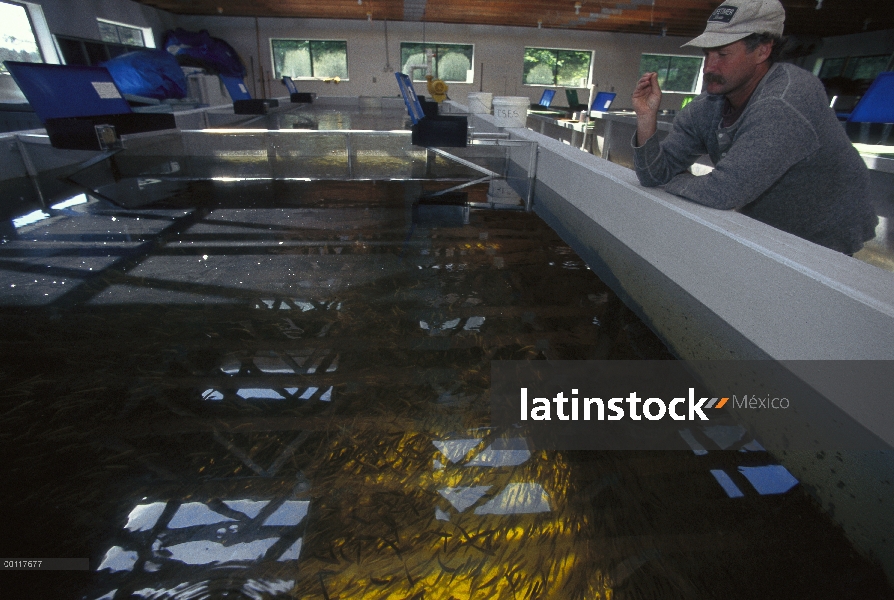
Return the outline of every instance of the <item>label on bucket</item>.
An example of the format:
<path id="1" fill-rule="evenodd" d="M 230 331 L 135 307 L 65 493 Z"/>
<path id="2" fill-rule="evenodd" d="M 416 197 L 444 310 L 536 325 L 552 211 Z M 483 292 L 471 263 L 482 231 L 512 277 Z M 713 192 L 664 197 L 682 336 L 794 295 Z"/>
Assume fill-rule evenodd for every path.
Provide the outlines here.
<path id="1" fill-rule="evenodd" d="M 521 117 L 521 112 L 518 108 L 514 107 L 495 107 L 494 111 L 494 115 L 502 118 L 513 119 L 517 119 Z"/>
<path id="2" fill-rule="evenodd" d="M 520 128 L 525 127 L 528 107 L 530 100 L 525 97 L 498 97 L 493 99 L 493 112 L 495 119 L 495 124 L 499 127 L 511 127 Z"/>

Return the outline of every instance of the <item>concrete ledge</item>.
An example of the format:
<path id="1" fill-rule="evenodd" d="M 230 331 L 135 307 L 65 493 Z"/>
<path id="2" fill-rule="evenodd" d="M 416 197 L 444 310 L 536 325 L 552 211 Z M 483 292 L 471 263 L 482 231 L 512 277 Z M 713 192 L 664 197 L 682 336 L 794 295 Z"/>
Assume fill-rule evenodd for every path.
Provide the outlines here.
<path id="1" fill-rule="evenodd" d="M 816 245 L 739 214 L 706 208 L 658 190 L 640 187 L 633 172 L 529 131 L 515 130 L 512 136 L 540 142 L 537 183 L 561 195 L 567 202 L 684 289 L 700 304 L 719 316 L 747 338 L 751 347 L 738 349 L 743 359 L 756 353 L 779 360 L 812 359 L 894 359 L 894 274 Z M 718 359 L 731 356 L 702 356 L 700 352 L 668 337 L 674 349 L 682 358 Z M 555 202 L 543 202 L 542 209 L 555 208 Z"/>

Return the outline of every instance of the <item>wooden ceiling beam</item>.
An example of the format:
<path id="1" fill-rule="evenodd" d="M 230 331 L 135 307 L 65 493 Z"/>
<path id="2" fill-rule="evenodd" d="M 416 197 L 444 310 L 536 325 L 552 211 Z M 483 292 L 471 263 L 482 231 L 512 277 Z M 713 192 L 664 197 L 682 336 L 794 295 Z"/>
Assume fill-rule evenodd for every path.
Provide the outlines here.
<path id="1" fill-rule="evenodd" d="M 653 34 L 665 27 L 668 35 L 690 36 L 699 34 L 712 10 L 719 4 L 719 0 L 656 0 L 655 5 L 641 0 L 581 0 L 579 13 L 575 12 L 573 0 L 428 0 L 422 21 L 477 25 L 536 27 L 539 19 L 543 28 L 559 28 L 586 31 L 614 31 L 628 33 Z M 328 0 L 321 2 L 310 0 L 135 0 L 140 3 L 176 14 L 191 15 L 365 20 L 371 11 L 373 20 L 401 21 L 404 17 L 404 0 L 362 0 L 362 6 L 355 0 Z M 891 0 L 863 0 L 856 2 L 841 0 L 825 0 L 821 9 L 816 11 L 816 0 L 781 0 L 787 11 L 786 33 L 804 36 L 826 37 L 870 30 L 894 28 L 894 13 L 891 9 Z M 590 14 L 603 14 L 603 10 L 621 10 L 620 14 L 609 14 L 604 18 L 590 18 Z"/>

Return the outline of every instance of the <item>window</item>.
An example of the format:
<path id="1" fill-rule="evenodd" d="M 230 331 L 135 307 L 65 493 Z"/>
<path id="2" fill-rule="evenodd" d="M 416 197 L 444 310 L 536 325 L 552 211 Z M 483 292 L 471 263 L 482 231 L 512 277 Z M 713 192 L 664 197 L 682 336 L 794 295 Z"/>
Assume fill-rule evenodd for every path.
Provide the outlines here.
<path id="1" fill-rule="evenodd" d="M 842 58 L 823 59 L 821 67 L 818 76 L 821 79 L 825 79 L 840 76 L 844 65 L 847 59 L 842 57 Z"/>
<path id="2" fill-rule="evenodd" d="M 649 54 L 641 54 L 640 75 L 649 72 L 656 72 L 658 76 L 658 82 L 663 92 L 697 93 L 700 86 L 700 78 L 703 62 L 703 57 Z"/>
<path id="3" fill-rule="evenodd" d="M 849 79 L 860 80 L 874 80 L 880 72 L 884 72 L 890 59 L 890 55 L 878 55 L 876 56 L 866 56 L 849 58 L 845 66 L 843 75 Z"/>
<path id="4" fill-rule="evenodd" d="M 400 46 L 401 58 L 401 70 L 415 81 L 424 81 L 426 75 L 431 74 L 434 78 L 449 82 L 473 83 L 473 45 L 431 43 L 402 42 Z"/>
<path id="5" fill-rule="evenodd" d="M 140 48 L 140 47 L 109 43 L 93 40 L 56 35 L 57 44 L 65 64 L 72 65 L 94 66 L 126 53 Z"/>
<path id="6" fill-rule="evenodd" d="M 21 5 L 0 0 L 0 72 L 4 73 L 8 72 L 1 62 L 7 60 L 25 62 L 43 62 L 43 58 L 26 8 Z"/>
<path id="7" fill-rule="evenodd" d="M 81 65 L 90 66 L 99 64 L 126 53 L 146 47 L 155 48 L 155 43 L 151 28 L 144 28 L 97 19 L 101 40 L 56 35 L 56 41 L 64 63 L 70 65 Z"/>
<path id="8" fill-rule="evenodd" d="M 145 47 L 146 45 L 142 29 L 135 27 L 103 20 L 97 19 L 101 38 L 103 42 L 133 46 Z"/>
<path id="9" fill-rule="evenodd" d="M 588 87 L 589 75 L 592 56 L 592 51 L 562 50 L 538 48 L 525 48 L 524 61 L 523 83 L 527 85 L 561 86 L 576 88 Z"/>
<path id="10" fill-rule="evenodd" d="M 870 55 L 872 56 L 840 57 L 821 59 L 815 68 L 814 73 L 826 84 L 832 95 L 859 95 L 866 91 L 871 83 L 879 74 L 887 69 L 891 59 L 891 55 Z"/>
<path id="11" fill-rule="evenodd" d="M 288 76 L 294 79 L 326 79 L 338 77 L 341 81 L 348 79 L 347 54 L 347 41 L 341 41 L 279 39 L 271 39 L 271 46 L 275 79 L 279 79 L 284 76 Z"/>

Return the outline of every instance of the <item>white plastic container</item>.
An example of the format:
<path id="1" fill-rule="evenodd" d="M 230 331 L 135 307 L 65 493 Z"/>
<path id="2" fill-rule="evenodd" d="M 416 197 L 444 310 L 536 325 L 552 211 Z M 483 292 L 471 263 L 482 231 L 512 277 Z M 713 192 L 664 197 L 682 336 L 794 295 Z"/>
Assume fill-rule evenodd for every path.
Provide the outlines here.
<path id="1" fill-rule="evenodd" d="M 495 125 L 499 127 L 522 128 L 526 126 L 527 112 L 531 100 L 527 97 L 509 96 L 493 98 L 493 112 L 495 119 Z"/>
<path id="2" fill-rule="evenodd" d="M 467 95 L 467 101 L 469 112 L 472 114 L 490 114 L 492 109 L 492 103 L 493 97 L 492 93 L 478 92 L 472 92 Z"/>

